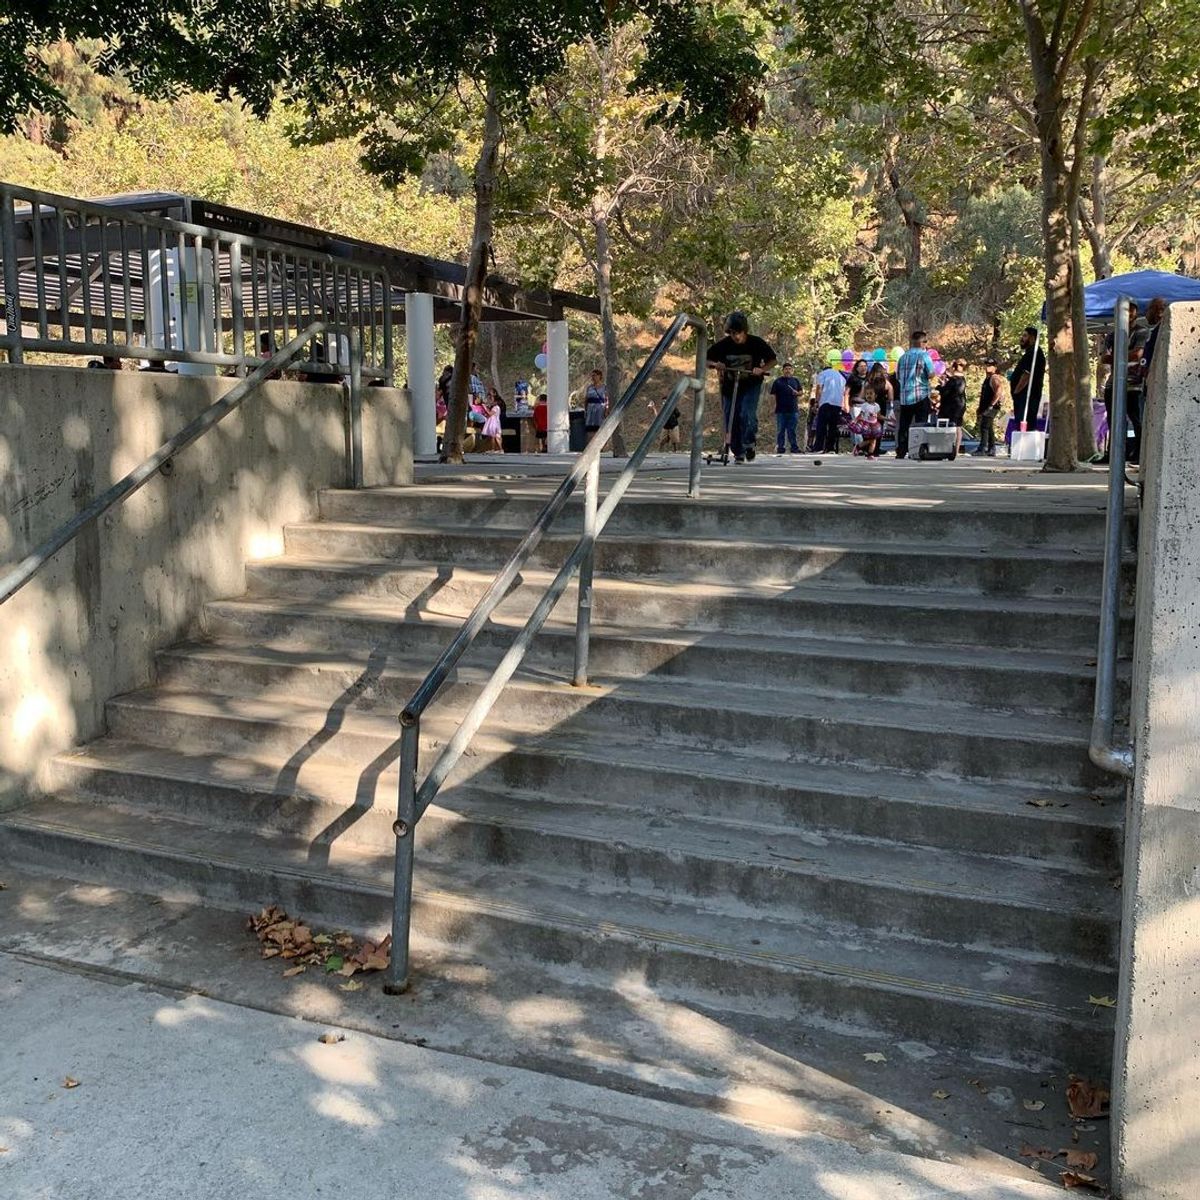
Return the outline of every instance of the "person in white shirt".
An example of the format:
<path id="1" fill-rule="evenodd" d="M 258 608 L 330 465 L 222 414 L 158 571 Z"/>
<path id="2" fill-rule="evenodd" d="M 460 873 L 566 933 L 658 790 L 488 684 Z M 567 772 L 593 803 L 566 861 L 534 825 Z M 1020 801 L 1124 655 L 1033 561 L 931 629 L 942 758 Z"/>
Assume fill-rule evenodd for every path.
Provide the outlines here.
<path id="1" fill-rule="evenodd" d="M 840 413 L 848 409 L 849 392 L 847 382 L 841 371 L 829 366 L 819 373 L 814 383 L 819 407 L 817 415 L 815 453 L 837 453 L 838 447 Z"/>

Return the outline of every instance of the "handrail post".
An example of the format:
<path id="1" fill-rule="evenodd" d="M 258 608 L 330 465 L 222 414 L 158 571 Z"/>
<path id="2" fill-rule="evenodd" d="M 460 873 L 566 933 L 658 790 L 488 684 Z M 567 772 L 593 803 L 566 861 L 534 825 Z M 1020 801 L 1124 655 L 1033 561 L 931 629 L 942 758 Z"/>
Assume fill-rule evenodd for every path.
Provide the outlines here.
<path id="1" fill-rule="evenodd" d="M 1124 508 L 1128 356 L 1129 340 L 1129 299 L 1122 295 L 1116 302 L 1114 316 L 1112 399 L 1109 441 L 1109 482 L 1093 719 L 1089 751 L 1090 760 L 1106 771 L 1128 778 L 1132 776 L 1133 754 L 1130 747 L 1117 747 L 1113 744 L 1117 655 L 1119 642 L 1120 586 Z"/>
<path id="2" fill-rule="evenodd" d="M 708 340 L 706 327 L 699 327 L 697 333 L 696 372 L 689 468 L 689 477 L 687 494 L 690 499 L 698 499 L 700 495 L 700 479 L 703 448 L 706 385 L 707 379 L 707 360 Z"/>
<path id="3" fill-rule="evenodd" d="M 357 331 L 352 329 L 349 336 L 350 375 L 349 380 L 350 462 L 349 476 L 351 488 L 361 489 L 364 485 L 362 406 L 362 348 Z"/>
<path id="4" fill-rule="evenodd" d="M 235 237 L 229 245 L 230 282 L 231 286 L 231 320 L 233 343 L 233 354 L 238 360 L 235 369 L 236 376 L 241 378 L 247 375 L 246 359 L 244 305 L 242 272 L 243 267 L 241 242 Z M 219 252 L 215 247 L 214 254 L 216 258 L 215 277 L 219 283 Z M 220 301 L 218 296 L 216 303 L 219 324 Z M 256 344 L 254 352 L 257 356 L 258 348 Z"/>
<path id="5" fill-rule="evenodd" d="M 396 842 L 394 869 L 392 936 L 389 965 L 383 986 L 385 994 L 394 995 L 406 992 L 410 981 L 410 941 L 416 810 L 416 779 L 420 734 L 420 717 L 401 716 L 400 775 L 398 793 L 397 818 L 393 825 Z"/>
<path id="6" fill-rule="evenodd" d="M 600 468 L 598 457 L 589 465 L 585 482 L 583 540 L 586 548 L 579 567 L 576 641 L 573 686 L 582 687 L 587 685 L 591 612 L 593 604 L 593 581 L 595 546 L 597 531 L 597 516 Z"/>
<path id="7" fill-rule="evenodd" d="M 0 190 L 0 251 L 3 255 L 3 274 L 8 360 L 10 364 L 19 365 L 23 363 L 22 328 L 13 194 L 9 188 L 3 186 Z M 86 255 L 82 270 L 87 273 Z"/>

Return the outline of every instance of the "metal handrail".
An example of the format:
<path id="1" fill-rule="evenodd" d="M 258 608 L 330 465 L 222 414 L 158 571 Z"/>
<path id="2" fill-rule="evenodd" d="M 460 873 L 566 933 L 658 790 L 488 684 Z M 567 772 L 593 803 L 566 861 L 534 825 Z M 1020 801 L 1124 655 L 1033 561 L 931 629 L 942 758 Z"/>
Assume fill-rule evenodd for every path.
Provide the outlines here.
<path id="1" fill-rule="evenodd" d="M 325 334 L 326 322 L 313 322 L 266 362 L 236 384 L 227 394 L 206 409 L 134 469 L 67 521 L 0 579 L 0 604 L 4 603 L 31 580 L 57 552 L 68 544 L 88 525 L 145 485 L 168 461 L 239 407 L 245 399 L 273 374 L 289 366 L 306 347 L 313 337 Z M 361 401 L 356 392 L 361 374 L 353 368 L 347 407 L 348 478 L 352 486 L 361 486 Z M 358 354 L 357 339 L 353 339 L 351 353 L 352 365 Z"/>
<path id="2" fill-rule="evenodd" d="M 400 771 L 397 818 L 393 825 L 396 840 L 391 958 L 383 990 L 393 995 L 405 991 L 409 980 L 409 946 L 415 826 L 462 755 L 577 570 L 579 577 L 573 685 L 584 686 L 587 677 L 595 543 L 672 413 L 689 390 L 695 397 L 687 497 L 698 498 L 707 364 L 707 327 L 698 319 L 682 313 L 674 319 L 589 444 L 581 454 L 441 656 L 412 695 L 401 714 Z M 514 581 L 580 482 L 586 480 L 583 533 L 418 789 L 416 781 L 421 718 Z M 601 504 L 599 502 L 599 459 L 624 415 L 680 334 L 687 328 L 697 329 L 696 375 L 680 378 Z"/>
<path id="3" fill-rule="evenodd" d="M 1093 720 L 1089 748 L 1090 761 L 1109 772 L 1129 779 L 1133 774 L 1134 752 L 1132 745 L 1114 745 L 1116 670 L 1119 642 L 1120 578 L 1123 543 L 1129 324 L 1129 298 L 1121 295 L 1114 306 L 1112 411 L 1109 426 L 1109 486 L 1107 502 L 1105 550 L 1101 592 L 1100 626 L 1098 640 Z"/>
<path id="4" fill-rule="evenodd" d="M 329 333 L 349 339 L 356 334 L 366 376 L 390 382 L 392 371 L 392 299 L 390 278 L 384 267 L 218 228 L 148 214 L 116 204 L 92 202 L 0 181 L 0 260 L 5 331 L 0 340 L 11 363 L 20 365 L 26 352 L 105 356 L 233 368 L 239 377 L 265 361 L 259 352 L 262 340 L 288 339 L 304 325 L 319 319 Z M 299 365 L 310 374 L 337 377 L 346 372 L 336 342 L 325 362 L 317 355 Z M 72 334 L 82 324 L 82 340 Z"/>

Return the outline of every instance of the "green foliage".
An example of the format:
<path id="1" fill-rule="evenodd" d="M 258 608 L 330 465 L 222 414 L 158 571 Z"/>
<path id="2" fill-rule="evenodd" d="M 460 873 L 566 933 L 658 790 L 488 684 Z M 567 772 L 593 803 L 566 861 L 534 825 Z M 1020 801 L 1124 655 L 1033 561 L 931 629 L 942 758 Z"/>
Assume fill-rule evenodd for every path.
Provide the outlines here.
<path id="1" fill-rule="evenodd" d="M 0 179 L 84 197 L 152 190 L 189 194 L 441 257 L 455 257 L 469 236 L 470 212 L 467 201 L 429 192 L 419 180 L 408 180 L 394 190 L 385 189 L 360 166 L 358 145 L 349 139 L 318 147 L 296 146 L 288 133 L 291 115 L 284 109 L 259 122 L 237 105 L 193 94 L 170 102 L 143 102 L 104 109 L 91 122 L 71 121 L 62 153 L 19 136 L 0 138 Z"/>

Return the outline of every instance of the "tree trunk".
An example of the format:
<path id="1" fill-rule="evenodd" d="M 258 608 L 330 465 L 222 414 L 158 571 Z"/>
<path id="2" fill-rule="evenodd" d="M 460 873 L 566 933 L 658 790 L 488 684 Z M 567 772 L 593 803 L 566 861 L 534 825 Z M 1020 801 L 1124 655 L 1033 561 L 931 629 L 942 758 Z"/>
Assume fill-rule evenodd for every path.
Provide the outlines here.
<path id="1" fill-rule="evenodd" d="M 1074 471 L 1077 465 L 1076 381 L 1072 321 L 1073 260 L 1070 221 L 1069 170 L 1056 153 L 1057 139 L 1043 135 L 1041 148 L 1042 186 L 1042 222 L 1047 313 L 1047 382 L 1051 403 L 1051 424 L 1045 467 L 1049 471 Z"/>
<path id="2" fill-rule="evenodd" d="M 474 174 L 475 212 L 471 247 L 462 300 L 460 322 L 457 330 L 455 359 L 446 429 L 444 460 L 451 463 L 463 463 L 463 440 L 467 416 L 470 378 L 475 355 L 483 304 L 484 285 L 491 256 L 494 228 L 494 207 L 502 129 L 495 87 L 489 87 L 485 103 L 484 136 Z"/>
<path id="3" fill-rule="evenodd" d="M 884 168 L 885 176 L 901 215 L 908 235 L 908 245 L 905 264 L 905 274 L 909 283 L 908 325 L 910 330 L 923 324 L 922 294 L 917 293 L 923 264 L 923 233 L 926 217 L 924 209 L 914 192 L 904 182 L 899 161 L 896 156 L 898 141 L 893 140 L 885 152 Z"/>
<path id="4" fill-rule="evenodd" d="M 596 188 L 591 201 L 591 216 L 595 245 L 595 283 L 600 312 L 605 365 L 605 379 L 610 405 L 615 405 L 621 396 L 621 368 L 612 303 L 612 245 L 609 227 L 613 199 L 605 189 Z M 605 106 L 610 90 L 610 46 L 599 50 L 600 84 L 599 103 L 594 113 L 592 154 L 596 163 L 604 164 L 609 153 L 608 134 L 608 119 Z M 615 458 L 627 456 L 622 423 L 613 434 L 612 453 Z"/>
<path id="5" fill-rule="evenodd" d="M 622 374 L 612 301 L 612 252 L 607 213 L 608 201 L 607 196 L 599 195 L 593 199 L 592 220 L 595 237 L 596 288 L 600 311 L 605 367 L 605 380 L 611 404 L 615 404 L 621 396 Z M 622 427 L 618 426 L 612 441 L 613 457 L 625 457 L 627 453 Z"/>
<path id="6" fill-rule="evenodd" d="M 1073 377 L 1075 382 L 1076 448 L 1077 460 L 1089 461 L 1096 453 L 1095 435 L 1090 392 L 1090 350 L 1086 324 L 1083 276 L 1081 261 L 1081 231 L 1077 203 L 1072 210 L 1071 231 L 1072 257 L 1071 318 L 1072 333 Z"/>
<path id="7" fill-rule="evenodd" d="M 491 322 L 488 327 L 490 360 L 490 374 L 493 386 L 503 397 L 504 393 L 500 370 L 499 322 Z"/>
<path id="8" fill-rule="evenodd" d="M 1107 227 L 1107 206 L 1105 190 L 1105 173 L 1108 159 L 1102 155 L 1093 155 L 1092 160 L 1092 170 L 1090 188 L 1090 200 L 1091 210 L 1085 228 L 1091 250 L 1094 270 L 1098 279 L 1112 277 L 1113 267 Z"/>

